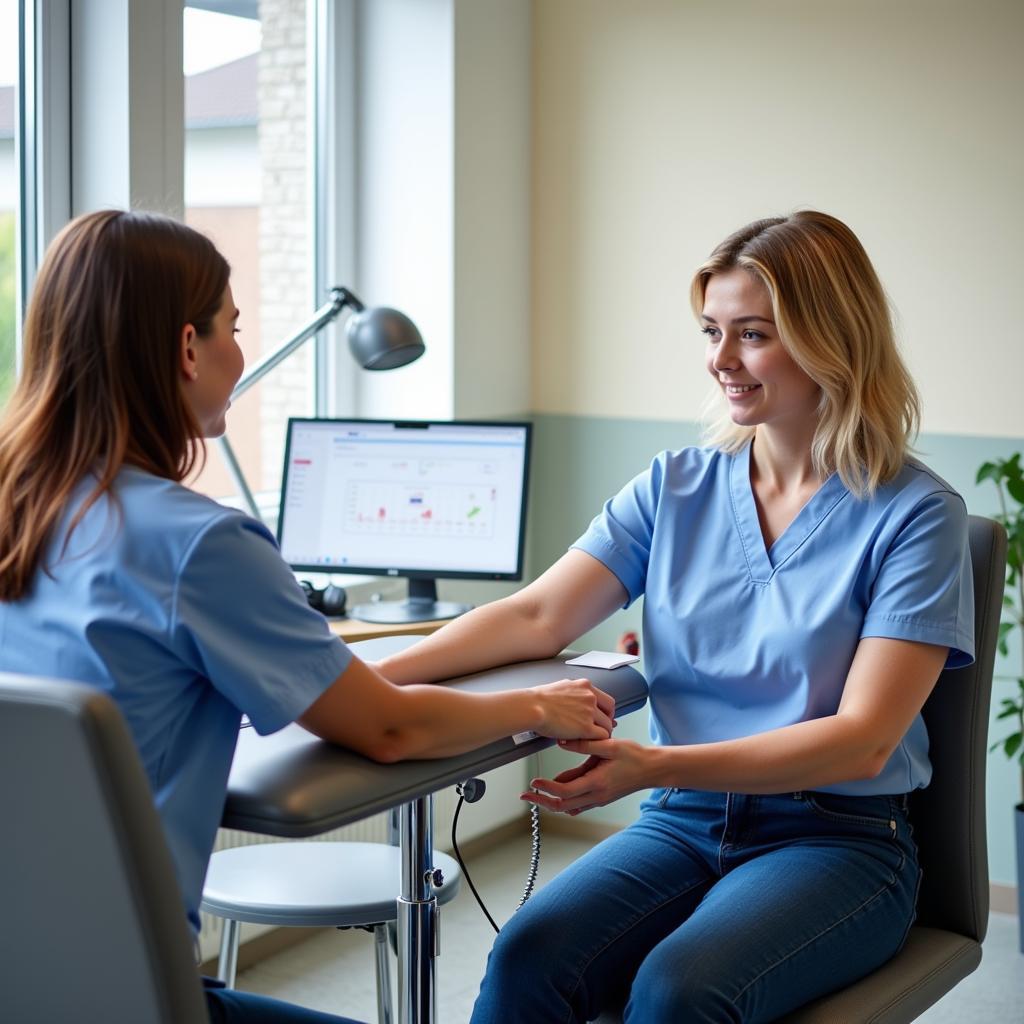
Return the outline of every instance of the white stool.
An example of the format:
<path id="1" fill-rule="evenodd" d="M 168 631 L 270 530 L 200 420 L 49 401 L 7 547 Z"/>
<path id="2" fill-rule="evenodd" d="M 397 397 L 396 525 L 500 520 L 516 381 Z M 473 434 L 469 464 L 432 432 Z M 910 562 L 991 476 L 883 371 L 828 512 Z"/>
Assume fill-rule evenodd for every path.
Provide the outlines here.
<path id="1" fill-rule="evenodd" d="M 365 927 L 374 931 L 378 1016 L 379 1024 L 392 1024 L 387 924 L 397 919 L 396 900 L 401 888 L 400 848 L 380 843 L 350 842 L 285 842 L 252 845 L 218 851 L 211 856 L 200 909 L 225 919 L 218 966 L 218 978 L 233 988 L 236 975 L 240 922 L 301 927 Z M 457 861 L 444 853 L 433 851 L 433 866 L 441 871 L 445 882 L 435 892 L 439 904 L 447 903 L 457 895 L 462 875 Z"/>

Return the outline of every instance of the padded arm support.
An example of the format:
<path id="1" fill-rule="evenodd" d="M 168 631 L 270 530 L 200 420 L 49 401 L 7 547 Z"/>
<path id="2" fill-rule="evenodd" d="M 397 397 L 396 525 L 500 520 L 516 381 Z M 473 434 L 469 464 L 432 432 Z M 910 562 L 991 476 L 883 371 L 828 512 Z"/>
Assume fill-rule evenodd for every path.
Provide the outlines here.
<path id="1" fill-rule="evenodd" d="M 316 835 L 366 817 L 527 756 L 552 745 L 555 741 L 540 738 L 517 744 L 511 737 L 454 757 L 383 765 L 318 739 L 299 726 L 294 724 L 266 738 L 247 730 L 242 733 L 229 780 L 228 796 L 222 823 L 224 827 L 286 837 L 304 837 Z M 580 674 L 577 669 L 567 670 L 563 662 L 573 654 L 567 652 L 555 659 L 521 663 L 447 681 L 443 684 L 475 692 L 525 688 Z M 587 677 L 615 698 L 617 715 L 622 716 L 645 705 L 648 690 L 643 676 L 630 666 L 613 670 L 586 669 Z M 352 645 L 355 652 L 366 660 L 376 660 L 416 643 L 419 637 L 386 637 Z"/>

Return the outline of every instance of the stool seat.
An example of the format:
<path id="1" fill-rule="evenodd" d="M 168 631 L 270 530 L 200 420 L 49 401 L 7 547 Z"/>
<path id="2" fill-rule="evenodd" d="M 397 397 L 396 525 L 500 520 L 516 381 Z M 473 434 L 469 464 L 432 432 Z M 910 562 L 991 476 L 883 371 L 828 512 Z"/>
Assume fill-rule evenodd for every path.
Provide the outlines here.
<path id="1" fill-rule="evenodd" d="M 285 926 L 360 926 L 396 920 L 396 901 L 401 889 L 400 848 L 378 843 L 350 842 L 289 842 L 259 844 L 217 851 L 210 860 L 200 909 L 231 920 Z M 456 860 L 445 854 L 434 850 L 432 864 L 443 872 L 444 884 L 435 890 L 439 905 L 448 902 L 458 894 L 462 873 Z"/>

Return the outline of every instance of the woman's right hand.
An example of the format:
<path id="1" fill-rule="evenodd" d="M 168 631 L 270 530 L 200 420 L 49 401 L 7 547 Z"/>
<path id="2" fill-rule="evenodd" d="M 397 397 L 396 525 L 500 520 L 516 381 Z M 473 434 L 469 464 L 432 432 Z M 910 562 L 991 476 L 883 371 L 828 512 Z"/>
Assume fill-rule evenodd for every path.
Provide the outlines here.
<path id="1" fill-rule="evenodd" d="M 610 736 L 614 725 L 615 702 L 611 696 L 593 685 L 587 678 L 566 679 L 532 688 L 541 709 L 541 723 L 535 731 L 544 736 L 559 739 L 605 739 Z"/>

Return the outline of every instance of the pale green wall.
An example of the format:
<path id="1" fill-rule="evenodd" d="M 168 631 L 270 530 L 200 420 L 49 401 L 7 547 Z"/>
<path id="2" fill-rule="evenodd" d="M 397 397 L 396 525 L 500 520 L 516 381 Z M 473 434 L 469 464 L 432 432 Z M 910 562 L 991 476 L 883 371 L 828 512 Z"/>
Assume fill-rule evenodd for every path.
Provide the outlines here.
<path id="1" fill-rule="evenodd" d="M 554 561 L 581 532 L 608 497 L 645 466 L 657 451 L 694 443 L 698 435 L 695 424 L 645 420 L 536 415 L 535 419 L 534 500 L 531 504 L 530 541 L 531 566 L 534 573 Z M 980 488 L 973 483 L 977 466 L 988 458 L 1005 456 L 1024 448 L 1024 439 L 923 435 L 917 447 L 923 460 L 964 495 L 971 513 L 991 514 L 997 505 L 991 484 Z M 989 754 L 988 807 L 991 881 L 1014 886 L 1016 882 L 1012 827 L 1012 805 L 1021 799 L 1019 775 L 999 753 Z M 613 649 L 619 636 L 625 629 L 640 629 L 640 601 L 627 611 L 618 613 L 575 645 L 582 649 Z M 635 817 L 640 795 L 588 813 L 588 819 L 625 825 Z M 639 712 L 621 721 L 620 735 L 646 741 L 646 712 Z M 555 751 L 543 755 L 544 773 L 550 773 L 579 759 Z M 1011 665 L 997 662 L 996 672 L 1010 673 Z M 994 735 L 1002 735 L 1004 724 L 996 722 Z M 1012 665 L 1019 664 L 1019 653 L 1011 651 Z M 997 681 L 994 697 L 998 698 L 1002 684 Z"/>

